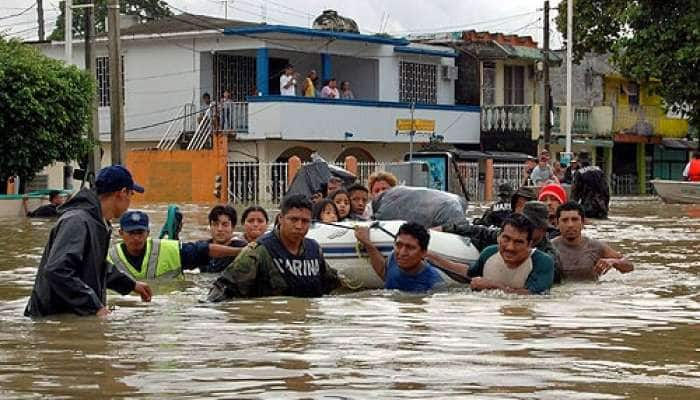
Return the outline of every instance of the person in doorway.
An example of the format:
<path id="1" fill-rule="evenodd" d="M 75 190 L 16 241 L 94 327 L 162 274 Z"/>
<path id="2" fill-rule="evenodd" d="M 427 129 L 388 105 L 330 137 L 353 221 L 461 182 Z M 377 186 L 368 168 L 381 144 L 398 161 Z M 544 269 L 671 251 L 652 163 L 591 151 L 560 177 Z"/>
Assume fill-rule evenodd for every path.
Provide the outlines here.
<path id="1" fill-rule="evenodd" d="M 369 227 L 356 226 L 355 235 L 358 241 L 363 245 L 369 256 L 371 265 L 376 273 L 384 282 L 384 288 L 412 292 L 426 292 L 444 287 L 446 283 L 436 268 L 425 259 L 430 238 L 429 232 L 420 224 L 409 222 L 403 224 L 398 231 L 394 243 L 394 249 L 387 260 L 370 240 Z"/>
<path id="2" fill-rule="evenodd" d="M 610 197 L 608 184 L 604 173 L 599 167 L 590 165 L 587 154 L 583 153 L 579 155 L 579 161 L 582 167 L 574 173 L 571 191 L 573 200 L 581 204 L 585 212 L 586 218 L 607 218 L 609 210 Z"/>
<path id="3" fill-rule="evenodd" d="M 120 225 L 119 234 L 122 240 L 110 247 L 109 260 L 120 270 L 135 279 L 148 280 L 175 278 L 181 278 L 183 270 L 199 268 L 203 272 L 221 272 L 215 269 L 220 267 L 216 262 L 212 263 L 212 259 L 219 258 L 234 258 L 241 252 L 241 247 L 234 247 L 203 241 L 188 243 L 166 239 L 154 239 L 149 236 L 150 232 L 149 217 L 145 212 L 136 210 L 125 212 L 120 219 Z"/>
<path id="4" fill-rule="evenodd" d="M 319 297 L 339 287 L 341 283 L 336 271 L 327 264 L 318 243 L 314 240 L 306 237 L 312 220 L 312 203 L 303 195 L 292 195 L 285 198 L 281 204 L 278 225 L 273 231 L 265 234 L 255 242 L 249 244 L 237 259 L 225 269 L 221 276 L 214 283 L 207 297 L 208 301 L 217 302 L 232 298 L 243 298 L 273 296 Z"/>
<path id="5" fill-rule="evenodd" d="M 266 232 L 269 222 L 269 218 L 267 212 L 263 207 L 255 205 L 247 208 L 243 211 L 241 221 L 244 231 L 244 239 L 249 243 L 254 242 Z"/>
<path id="6" fill-rule="evenodd" d="M 700 181 L 700 151 L 695 150 L 693 157 L 686 165 L 682 174 L 687 181 L 696 182 Z"/>
<path id="7" fill-rule="evenodd" d="M 369 219 L 366 214 L 367 206 L 369 203 L 369 190 L 361 184 L 353 184 L 348 190 L 350 197 L 351 211 L 349 218 L 353 220 L 365 221 Z"/>
<path id="8" fill-rule="evenodd" d="M 280 77 L 280 95 L 285 96 L 296 96 L 297 76 L 294 71 L 293 65 L 288 64 L 285 69 L 283 73 Z"/>
<path id="9" fill-rule="evenodd" d="M 351 89 L 350 86 L 350 82 L 348 81 L 344 81 L 341 83 L 340 92 L 340 98 L 346 100 L 354 100 L 355 98 L 354 94 Z"/>
<path id="10" fill-rule="evenodd" d="M 200 247 L 204 247 L 210 243 L 237 248 L 241 248 L 246 246 L 248 242 L 233 235 L 237 221 L 237 214 L 235 209 L 228 205 L 217 205 L 210 210 L 208 217 L 209 227 L 211 235 L 211 239 L 203 241 Z M 235 255 L 222 257 L 211 257 L 206 265 L 199 264 L 200 272 L 220 272 L 235 259 Z"/>
<path id="11" fill-rule="evenodd" d="M 590 280 L 597 281 L 599 277 L 603 275 L 613 268 L 622 273 L 631 272 L 634 268 L 633 264 L 619 253 L 603 242 L 587 237 L 582 233 L 585 222 L 585 213 L 583 207 L 575 202 L 567 202 L 559 207 L 557 211 L 559 221 L 558 225 L 561 231 L 561 236 L 553 240 L 552 243 L 560 253 L 563 280 Z"/>
<path id="12" fill-rule="evenodd" d="M 326 85 L 322 88 L 321 93 L 321 98 L 334 99 L 339 99 L 340 95 L 337 86 L 337 81 L 334 77 L 328 80 Z"/>
<path id="13" fill-rule="evenodd" d="M 549 221 L 552 227 L 556 228 L 558 221 L 556 213 L 559 206 L 568 201 L 568 197 L 566 191 L 561 185 L 555 183 L 544 186 L 541 190 L 538 196 L 538 200 L 543 202 L 547 205 L 549 212 Z M 558 231 L 551 234 L 555 236 L 550 236 L 550 239 L 554 237 L 558 236 Z"/>
<path id="14" fill-rule="evenodd" d="M 60 208 L 58 221 L 52 229 L 37 272 L 33 289 L 24 314 L 31 317 L 40 317 L 64 313 L 71 313 L 84 316 L 88 315 L 107 316 L 110 312 L 106 303 L 107 289 L 111 289 L 123 295 L 133 292 L 138 293 L 143 301 L 150 302 L 152 294 L 150 287 L 146 283 L 136 281 L 107 262 L 107 256 L 111 234 L 110 220 L 121 216 L 129 207 L 134 192 L 144 193 L 144 189 L 133 181 L 131 173 L 119 164 L 100 169 L 96 177 L 95 190 L 83 188 Z"/>
<path id="15" fill-rule="evenodd" d="M 317 97 L 317 92 L 316 83 L 318 80 L 318 76 L 316 71 L 312 69 L 308 74 L 304 81 L 302 89 L 303 95 L 305 97 Z"/>
<path id="16" fill-rule="evenodd" d="M 437 265 L 451 271 L 471 278 L 470 287 L 475 290 L 481 290 L 498 289 L 508 293 L 525 294 L 542 294 L 547 292 L 552 286 L 554 279 L 554 263 L 553 258 L 543 252 L 532 247 L 534 226 L 528 217 L 517 214 L 505 220 L 501 231 L 498 237 L 498 244 L 487 247 L 482 251 L 477 261 L 472 266 L 430 257 Z"/>
<path id="17" fill-rule="evenodd" d="M 505 219 L 512 214 L 511 198 L 513 195 L 513 189 L 509 183 L 504 183 L 498 186 L 498 201 L 490 206 L 488 210 L 484 213 L 482 217 L 474 220 L 474 225 L 496 226 L 500 227 Z"/>
<path id="18" fill-rule="evenodd" d="M 32 218 L 47 218 L 56 217 L 58 214 L 58 207 L 65 203 L 65 198 L 61 192 L 57 190 L 53 190 L 49 192 L 49 204 L 42 205 L 33 211 L 29 211 L 27 205 L 28 201 L 28 197 L 24 196 L 22 200 L 22 205 L 26 216 Z"/>
<path id="19" fill-rule="evenodd" d="M 314 221 L 319 221 L 325 223 L 334 223 L 340 221 L 338 209 L 336 205 L 331 199 L 325 199 L 314 205 L 312 214 Z"/>

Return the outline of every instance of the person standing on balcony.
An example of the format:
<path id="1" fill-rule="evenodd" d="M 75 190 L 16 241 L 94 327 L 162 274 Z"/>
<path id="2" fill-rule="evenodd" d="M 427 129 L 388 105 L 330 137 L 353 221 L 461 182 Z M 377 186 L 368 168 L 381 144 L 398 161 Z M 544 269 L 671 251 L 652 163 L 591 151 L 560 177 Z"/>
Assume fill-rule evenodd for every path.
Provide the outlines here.
<path id="1" fill-rule="evenodd" d="M 689 181 L 696 182 L 700 181 L 700 151 L 695 151 L 693 157 L 687 164 L 684 169 L 683 174 L 684 178 Z"/>
<path id="2" fill-rule="evenodd" d="M 280 77 L 280 95 L 285 96 L 296 96 L 297 75 L 294 72 L 294 68 L 292 64 L 288 64 L 285 69 L 283 74 Z"/>
<path id="3" fill-rule="evenodd" d="M 340 97 L 341 99 L 348 100 L 354 100 L 355 98 L 354 94 L 350 88 L 350 82 L 348 81 L 343 81 L 341 84 Z"/>
<path id="4" fill-rule="evenodd" d="M 308 74 L 304 81 L 302 90 L 304 97 L 317 97 L 317 92 L 316 83 L 318 80 L 318 76 L 316 71 L 312 69 Z"/>
<path id="5" fill-rule="evenodd" d="M 337 81 L 335 78 L 331 78 L 323 88 L 321 92 L 321 97 L 324 98 L 335 99 L 339 99 L 340 95 L 337 86 Z"/>
<path id="6" fill-rule="evenodd" d="M 224 130 L 232 129 L 232 103 L 231 94 L 230 90 L 224 90 L 222 98 L 219 105 L 220 108 L 219 113 L 220 118 L 220 122 L 219 126 Z"/>

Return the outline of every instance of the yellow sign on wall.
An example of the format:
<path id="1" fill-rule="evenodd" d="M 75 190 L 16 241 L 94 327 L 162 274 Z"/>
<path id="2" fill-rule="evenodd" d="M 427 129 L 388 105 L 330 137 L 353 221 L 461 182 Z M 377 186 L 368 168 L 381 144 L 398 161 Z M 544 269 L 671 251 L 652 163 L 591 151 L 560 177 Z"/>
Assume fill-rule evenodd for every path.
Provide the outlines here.
<path id="1" fill-rule="evenodd" d="M 396 129 L 397 133 L 410 133 L 411 131 L 415 131 L 415 133 L 424 133 L 431 134 L 435 133 L 435 120 L 419 119 L 413 119 L 413 128 L 411 125 L 412 119 L 396 119 Z"/>

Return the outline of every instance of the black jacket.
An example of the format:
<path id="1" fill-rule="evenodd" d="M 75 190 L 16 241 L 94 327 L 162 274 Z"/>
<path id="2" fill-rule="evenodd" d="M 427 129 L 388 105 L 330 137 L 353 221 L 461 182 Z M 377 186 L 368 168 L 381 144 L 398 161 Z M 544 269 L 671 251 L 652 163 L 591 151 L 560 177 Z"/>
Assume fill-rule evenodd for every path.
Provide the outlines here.
<path id="1" fill-rule="evenodd" d="M 106 258 L 112 229 L 104 222 L 98 197 L 94 192 L 88 189 L 83 189 L 59 208 L 59 217 L 51 232 L 38 269 L 33 290 L 25 311 L 25 316 L 37 317 L 63 313 L 72 313 L 80 315 L 93 315 L 106 304 L 106 292 L 108 288 L 123 294 L 129 294 L 135 288 L 135 281 L 117 270 Z"/>

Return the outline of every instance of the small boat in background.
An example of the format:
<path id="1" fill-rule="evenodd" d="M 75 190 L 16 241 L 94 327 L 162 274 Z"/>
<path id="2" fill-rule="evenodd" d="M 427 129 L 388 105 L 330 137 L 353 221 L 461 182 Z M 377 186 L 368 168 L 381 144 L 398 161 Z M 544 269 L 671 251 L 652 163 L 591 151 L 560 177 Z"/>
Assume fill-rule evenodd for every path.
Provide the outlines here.
<path id="1" fill-rule="evenodd" d="M 652 180 L 651 183 L 653 184 L 654 188 L 657 193 L 665 203 L 699 204 L 700 204 L 700 182 L 661 180 Z"/>
<path id="2" fill-rule="evenodd" d="M 0 195 L 0 218 L 10 218 L 25 217 L 25 212 L 22 203 L 24 197 L 27 197 L 27 207 L 30 211 L 36 209 L 41 206 L 49 203 L 49 193 L 54 190 L 50 189 L 43 189 L 24 194 L 18 194 Z M 70 192 L 62 189 L 57 189 L 65 195 L 71 194 Z"/>

